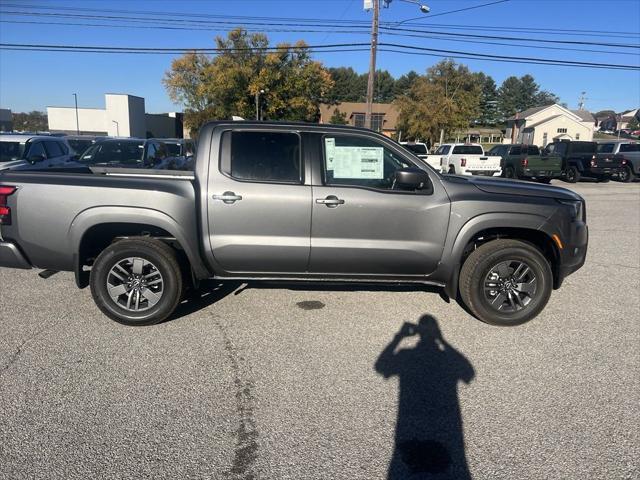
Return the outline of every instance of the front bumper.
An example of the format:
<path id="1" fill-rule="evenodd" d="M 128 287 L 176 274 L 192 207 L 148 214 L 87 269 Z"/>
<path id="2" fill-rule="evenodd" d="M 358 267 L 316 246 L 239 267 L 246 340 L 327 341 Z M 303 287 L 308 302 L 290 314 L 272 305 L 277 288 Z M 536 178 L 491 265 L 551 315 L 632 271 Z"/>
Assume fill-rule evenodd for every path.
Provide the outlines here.
<path id="1" fill-rule="evenodd" d="M 0 242 L 0 267 L 24 269 L 31 269 L 32 267 L 30 263 L 26 259 L 15 244 L 8 242 Z"/>
<path id="2" fill-rule="evenodd" d="M 585 264 L 588 245 L 588 227 L 585 221 L 581 220 L 575 220 L 569 224 L 561 237 L 563 248 L 559 250 L 559 257 L 554 288 L 559 288 L 566 277 L 581 268 Z"/>

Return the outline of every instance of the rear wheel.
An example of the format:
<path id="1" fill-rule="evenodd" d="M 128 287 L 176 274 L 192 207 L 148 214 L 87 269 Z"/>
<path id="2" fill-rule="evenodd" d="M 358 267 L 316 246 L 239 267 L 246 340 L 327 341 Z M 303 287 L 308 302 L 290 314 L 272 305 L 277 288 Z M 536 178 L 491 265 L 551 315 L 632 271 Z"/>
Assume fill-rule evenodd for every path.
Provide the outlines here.
<path id="1" fill-rule="evenodd" d="M 634 173 L 630 165 L 624 165 L 621 171 L 620 172 L 618 177 L 621 182 L 627 183 L 633 181 L 635 177 Z"/>
<path id="2" fill-rule="evenodd" d="M 462 300 L 475 316 L 486 323 L 502 326 L 513 326 L 522 324 L 532 319 L 540 313 L 549 300 L 552 288 L 552 272 L 548 261 L 536 247 L 522 241 L 506 240 L 492 240 L 474 250 L 464 263 L 460 273 L 459 287 Z"/>
<path id="3" fill-rule="evenodd" d="M 517 176 L 513 167 L 509 166 L 507 166 L 504 171 L 504 174 L 505 178 L 516 179 L 517 179 Z"/>
<path id="4" fill-rule="evenodd" d="M 576 183 L 580 180 L 581 176 L 581 175 L 578 169 L 574 166 L 570 166 L 567 170 L 565 174 L 565 178 L 567 182 L 572 183 Z"/>
<path id="5" fill-rule="evenodd" d="M 127 325 L 139 326 L 156 324 L 164 320 L 172 314 L 180 300 L 183 288 L 181 269 L 173 249 L 160 241 L 146 238 L 122 240 L 112 244 L 99 255 L 91 270 L 90 283 L 92 295 L 96 304 L 104 314 L 117 322 Z"/>

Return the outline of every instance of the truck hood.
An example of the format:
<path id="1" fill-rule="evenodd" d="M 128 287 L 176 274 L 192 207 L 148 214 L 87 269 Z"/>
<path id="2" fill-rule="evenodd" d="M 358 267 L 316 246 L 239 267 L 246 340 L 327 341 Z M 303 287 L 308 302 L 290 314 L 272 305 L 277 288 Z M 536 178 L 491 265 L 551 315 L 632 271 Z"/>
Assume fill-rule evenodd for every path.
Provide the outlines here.
<path id="1" fill-rule="evenodd" d="M 444 175 L 445 182 L 452 182 L 459 183 L 464 182 L 472 185 L 484 192 L 495 194 L 515 195 L 572 200 L 581 200 L 580 196 L 572 191 L 564 188 L 529 182 L 495 177 L 468 176 L 452 175 Z"/>

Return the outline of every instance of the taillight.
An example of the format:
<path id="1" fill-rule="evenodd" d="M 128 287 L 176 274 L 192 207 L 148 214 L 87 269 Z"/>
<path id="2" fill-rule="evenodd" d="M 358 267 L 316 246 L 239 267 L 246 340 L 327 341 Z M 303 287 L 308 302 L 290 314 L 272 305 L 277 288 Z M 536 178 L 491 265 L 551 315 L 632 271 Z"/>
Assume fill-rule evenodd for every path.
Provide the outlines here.
<path id="1" fill-rule="evenodd" d="M 11 225 L 11 210 L 7 203 L 7 197 L 14 193 L 16 191 L 16 187 L 10 186 L 0 186 L 0 225 Z"/>
<path id="2" fill-rule="evenodd" d="M 522 159 L 521 164 L 523 167 L 528 167 L 528 158 L 524 157 L 526 158 Z"/>
<path id="3" fill-rule="evenodd" d="M 466 158 L 461 158 L 460 162 L 461 166 L 462 167 L 466 167 Z"/>

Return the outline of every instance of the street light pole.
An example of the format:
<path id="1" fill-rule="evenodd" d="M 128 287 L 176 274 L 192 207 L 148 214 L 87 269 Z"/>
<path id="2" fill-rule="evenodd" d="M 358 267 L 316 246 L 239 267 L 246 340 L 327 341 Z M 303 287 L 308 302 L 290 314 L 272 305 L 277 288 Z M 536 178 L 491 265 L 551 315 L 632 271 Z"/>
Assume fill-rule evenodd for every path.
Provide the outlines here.
<path id="1" fill-rule="evenodd" d="M 79 125 L 78 107 L 77 100 L 77 95 L 78 94 L 74 93 L 73 94 L 75 101 L 75 106 L 76 122 L 77 132 L 78 136 L 80 134 Z"/>
<path id="2" fill-rule="evenodd" d="M 260 119 L 260 95 L 265 93 L 265 89 L 261 89 L 256 91 L 255 98 L 256 118 L 257 121 L 261 120 Z"/>
<path id="3" fill-rule="evenodd" d="M 367 88 L 366 105 L 365 124 L 365 128 L 371 129 L 372 123 L 372 114 L 374 86 L 374 79 L 376 66 L 377 44 L 378 40 L 379 18 L 379 14 L 380 0 L 373 0 L 373 13 L 371 37 L 371 45 L 369 69 Z"/>

